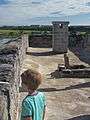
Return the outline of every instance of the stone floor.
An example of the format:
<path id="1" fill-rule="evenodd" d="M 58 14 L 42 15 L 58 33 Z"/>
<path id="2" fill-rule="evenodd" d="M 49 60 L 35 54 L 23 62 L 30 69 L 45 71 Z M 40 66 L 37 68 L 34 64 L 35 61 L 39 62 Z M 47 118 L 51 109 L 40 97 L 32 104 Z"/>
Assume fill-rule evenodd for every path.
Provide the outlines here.
<path id="1" fill-rule="evenodd" d="M 54 54 L 50 51 L 52 51 L 52 49 L 44 48 L 28 48 L 27 56 L 26 57 L 23 63 L 22 72 L 27 69 L 30 68 L 37 70 L 42 73 L 43 77 L 43 81 L 39 89 L 45 93 L 47 101 L 47 105 L 46 110 L 45 120 L 84 120 L 90 120 L 90 78 L 81 78 L 83 79 L 75 78 L 63 78 L 53 77 L 49 74 L 54 73 L 57 68 L 58 64 L 64 64 L 63 54 Z M 82 64 L 87 66 L 89 65 L 85 63 L 80 61 L 80 60 L 73 52 L 69 51 L 70 64 Z M 20 101 L 20 105 L 27 92 L 21 92 L 20 94 L 21 98 Z"/>

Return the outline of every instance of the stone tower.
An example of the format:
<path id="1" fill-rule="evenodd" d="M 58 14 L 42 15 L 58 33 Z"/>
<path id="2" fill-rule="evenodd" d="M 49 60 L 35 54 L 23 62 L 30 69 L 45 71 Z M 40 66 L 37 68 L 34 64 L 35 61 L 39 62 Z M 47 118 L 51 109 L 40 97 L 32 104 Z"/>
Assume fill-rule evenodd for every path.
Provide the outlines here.
<path id="1" fill-rule="evenodd" d="M 86 38 L 85 49 L 86 51 L 90 52 L 90 34 L 88 34 Z"/>
<path id="2" fill-rule="evenodd" d="M 53 44 L 52 42 L 53 51 L 59 53 L 66 53 L 68 49 L 68 26 L 69 22 L 67 21 L 54 21 L 52 22 L 53 26 Z"/>

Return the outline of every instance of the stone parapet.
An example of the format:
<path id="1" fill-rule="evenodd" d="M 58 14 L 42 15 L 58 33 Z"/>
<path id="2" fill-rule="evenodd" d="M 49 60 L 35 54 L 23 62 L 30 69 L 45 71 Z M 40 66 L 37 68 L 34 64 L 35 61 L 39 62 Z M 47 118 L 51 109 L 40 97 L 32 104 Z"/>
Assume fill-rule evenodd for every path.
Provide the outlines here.
<path id="1" fill-rule="evenodd" d="M 25 58 L 27 47 L 28 49 L 28 36 L 26 35 L 22 35 L 22 36 L 14 40 L 9 41 L 0 48 L 0 120 L 18 120 L 19 118 L 19 114 L 18 112 L 19 106 L 18 102 L 19 98 L 19 93 L 20 77 L 20 73 L 23 60 Z"/>

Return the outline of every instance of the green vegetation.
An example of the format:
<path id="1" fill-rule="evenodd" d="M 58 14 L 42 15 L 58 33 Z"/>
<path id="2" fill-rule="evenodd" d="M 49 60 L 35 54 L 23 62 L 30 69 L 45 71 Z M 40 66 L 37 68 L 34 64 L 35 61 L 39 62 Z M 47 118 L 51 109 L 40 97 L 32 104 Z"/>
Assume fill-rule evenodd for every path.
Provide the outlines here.
<path id="1" fill-rule="evenodd" d="M 30 35 L 31 33 L 31 31 L 29 30 L 6 30 L 0 29 L 0 37 L 3 38 L 3 37 L 6 38 L 15 38 L 19 36 L 24 33 L 26 33 Z"/>
<path id="2" fill-rule="evenodd" d="M 0 37 L 17 37 L 21 35 L 22 33 L 26 33 L 30 35 L 32 34 L 33 35 L 38 35 L 36 34 L 42 35 L 42 34 L 46 35 L 51 34 L 52 28 L 52 26 L 46 25 L 47 26 L 43 25 L 39 26 L 41 25 L 32 25 L 30 26 L 4 26 L 0 27 Z"/>
<path id="3" fill-rule="evenodd" d="M 51 35 L 53 33 L 50 31 L 43 31 L 29 30 L 1 30 L 0 28 L 0 37 L 3 38 L 3 37 L 6 38 L 15 38 L 23 34 L 24 33 L 28 34 L 29 36 L 32 35 Z"/>
<path id="4" fill-rule="evenodd" d="M 69 31 L 74 33 L 75 32 L 85 33 L 90 34 L 90 26 L 70 26 L 69 29 Z"/>
<path id="5" fill-rule="evenodd" d="M 3 38 L 7 37 L 10 38 L 15 37 L 15 38 L 19 36 L 24 33 L 26 33 L 30 35 L 51 35 L 52 33 L 52 26 L 50 25 L 33 25 L 29 26 L 4 26 L 0 27 L 0 37 L 5 37 Z M 69 26 L 69 29 L 70 35 L 77 34 L 78 33 L 82 35 L 89 34 L 90 34 L 90 26 Z"/>
<path id="6" fill-rule="evenodd" d="M 4 30 L 0 29 L 0 37 L 11 37 L 9 38 L 14 37 L 15 37 L 19 35 L 19 32 L 15 30 Z"/>

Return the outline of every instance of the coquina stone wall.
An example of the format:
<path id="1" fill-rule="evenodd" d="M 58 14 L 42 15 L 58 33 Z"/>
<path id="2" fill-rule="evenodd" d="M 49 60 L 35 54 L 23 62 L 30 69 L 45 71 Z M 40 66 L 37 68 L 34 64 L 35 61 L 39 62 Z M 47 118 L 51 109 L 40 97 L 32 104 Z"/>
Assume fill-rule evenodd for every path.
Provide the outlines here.
<path id="1" fill-rule="evenodd" d="M 5 44 L 0 48 L 0 120 L 19 120 L 19 102 L 18 104 L 19 98 L 19 93 L 20 77 L 20 73 L 23 60 L 25 57 L 26 51 L 28 47 L 28 35 L 25 34 L 20 37 L 14 40 L 12 40 Z"/>
<path id="2" fill-rule="evenodd" d="M 29 46 L 32 47 L 38 47 L 43 48 L 41 47 L 47 48 L 51 48 L 52 46 L 52 35 L 31 35 L 29 38 Z"/>

